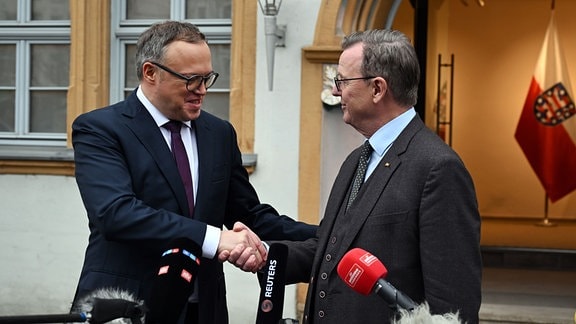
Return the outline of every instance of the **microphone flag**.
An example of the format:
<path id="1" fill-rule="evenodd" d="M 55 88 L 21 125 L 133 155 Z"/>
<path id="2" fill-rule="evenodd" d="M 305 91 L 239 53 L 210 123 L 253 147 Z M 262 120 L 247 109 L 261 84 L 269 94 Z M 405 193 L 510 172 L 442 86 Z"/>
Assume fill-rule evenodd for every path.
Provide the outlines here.
<path id="1" fill-rule="evenodd" d="M 285 288 L 285 275 L 287 263 L 288 249 L 286 245 L 279 243 L 272 243 L 269 248 L 268 257 L 264 271 L 265 271 L 261 276 L 262 280 L 257 315 L 256 324 L 277 324 L 282 320 Z"/>

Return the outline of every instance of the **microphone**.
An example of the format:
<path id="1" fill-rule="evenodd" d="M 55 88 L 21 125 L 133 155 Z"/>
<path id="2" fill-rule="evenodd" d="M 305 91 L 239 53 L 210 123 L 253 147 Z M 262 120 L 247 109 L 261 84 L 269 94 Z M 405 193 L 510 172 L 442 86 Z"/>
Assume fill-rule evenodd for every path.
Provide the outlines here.
<path id="1" fill-rule="evenodd" d="M 399 316 L 391 321 L 394 324 L 411 324 L 418 323 L 441 324 L 462 324 L 458 312 L 454 313 L 436 314 L 432 314 L 430 311 L 428 302 L 424 302 L 416 308 L 412 310 L 408 310 L 404 309 L 399 310 Z"/>
<path id="2" fill-rule="evenodd" d="M 31 315 L 17 316 L 8 316 L 0 317 L 0 323 L 4 324 L 45 323 L 86 323 L 101 324 L 105 323 L 122 324 L 142 324 L 146 311 L 143 301 L 136 300 L 133 295 L 127 292 L 112 288 L 101 288 L 76 301 L 70 314 Z"/>
<path id="3" fill-rule="evenodd" d="M 287 264 L 288 248 L 286 245 L 279 243 L 272 243 L 269 248 L 266 265 L 263 269 L 264 273 L 259 274 L 262 279 L 256 322 L 256 324 L 278 324 L 282 319 L 285 288 L 285 273 Z"/>
<path id="4" fill-rule="evenodd" d="M 149 312 L 146 318 L 146 324 L 172 324 L 177 322 L 188 300 L 194 289 L 194 282 L 197 276 L 200 264 L 201 249 L 192 239 L 181 238 L 173 241 L 168 245 L 160 260 L 159 270 L 154 282 L 150 299 Z"/>
<path id="5" fill-rule="evenodd" d="M 391 284 L 384 280 L 388 272 L 382 262 L 369 252 L 359 248 L 354 248 L 346 253 L 338 265 L 337 270 L 339 277 L 349 286 L 354 290 L 364 295 L 369 295 L 372 291 L 389 303 L 392 308 L 398 309 L 398 306 L 407 310 L 412 310 L 418 306 L 412 299 L 398 290 Z"/>
<path id="6" fill-rule="evenodd" d="M 88 318 L 87 314 L 83 313 L 81 314 L 60 314 L 38 315 L 25 315 L 3 316 L 0 317 L 0 323 L 5 324 L 24 324 L 47 323 L 84 323 Z"/>
<path id="7" fill-rule="evenodd" d="M 88 323 L 100 324 L 104 323 L 123 324 L 143 324 L 147 309 L 143 301 L 137 299 L 129 292 L 121 290 L 117 288 L 102 288 L 94 291 L 83 298 L 77 301 L 73 307 L 73 311 L 87 314 Z"/>

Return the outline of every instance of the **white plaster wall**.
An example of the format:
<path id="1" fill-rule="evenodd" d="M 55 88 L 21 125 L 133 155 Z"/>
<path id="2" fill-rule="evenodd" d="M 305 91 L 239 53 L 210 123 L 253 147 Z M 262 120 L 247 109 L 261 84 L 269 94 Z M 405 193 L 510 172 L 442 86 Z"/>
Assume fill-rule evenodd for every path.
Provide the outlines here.
<path id="1" fill-rule="evenodd" d="M 280 213 L 298 218 L 298 172 L 300 129 L 300 89 L 302 48 L 312 45 L 318 12 L 321 0 L 283 0 L 277 20 L 277 24 L 286 26 L 285 47 L 277 47 L 275 51 L 275 60 L 273 90 L 269 91 L 264 28 L 264 19 L 260 12 L 258 23 L 255 129 L 255 152 L 258 156 L 257 167 L 251 176 L 251 180 L 259 194 L 261 201 L 272 204 Z M 295 285 L 286 286 L 284 313 L 284 318 L 296 318 L 295 298 Z"/>
<path id="2" fill-rule="evenodd" d="M 64 313 L 69 310 L 80 268 L 88 235 L 87 220 L 74 177 L 21 175 L 0 175 L 0 263 L 0 315 L 19 315 Z"/>
<path id="3" fill-rule="evenodd" d="M 82 263 L 88 235 L 86 216 L 74 178 L 60 176 L 0 175 L 0 316 L 66 313 L 69 309 Z M 297 218 L 298 162 L 301 48 L 312 44 L 315 26 L 320 0 L 284 0 L 278 17 L 278 24 L 287 24 L 286 48 L 276 48 L 276 59 L 273 91 L 268 90 L 263 17 L 259 15 L 258 27 L 255 149 L 258 156 L 258 164 L 251 180 L 263 201 L 271 204 L 282 213 Z M 255 275 L 244 273 L 232 266 L 226 266 L 228 289 L 228 301 L 232 324 L 255 323 L 259 291 Z M 286 290 L 284 312 L 284 318 L 295 318 L 295 286 L 289 286 Z"/>

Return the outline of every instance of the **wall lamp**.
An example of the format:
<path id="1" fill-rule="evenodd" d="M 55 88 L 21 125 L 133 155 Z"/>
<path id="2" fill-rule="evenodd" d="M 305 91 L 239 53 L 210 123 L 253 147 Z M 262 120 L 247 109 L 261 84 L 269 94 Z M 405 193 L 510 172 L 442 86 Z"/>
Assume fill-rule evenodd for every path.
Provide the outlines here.
<path id="1" fill-rule="evenodd" d="M 285 47 L 285 41 L 286 25 L 277 25 L 276 20 L 282 1 L 270 0 L 258 0 L 261 9 L 264 16 L 266 43 L 266 49 L 268 73 L 268 85 L 270 92 L 273 88 L 273 77 L 274 67 L 275 47 Z"/>

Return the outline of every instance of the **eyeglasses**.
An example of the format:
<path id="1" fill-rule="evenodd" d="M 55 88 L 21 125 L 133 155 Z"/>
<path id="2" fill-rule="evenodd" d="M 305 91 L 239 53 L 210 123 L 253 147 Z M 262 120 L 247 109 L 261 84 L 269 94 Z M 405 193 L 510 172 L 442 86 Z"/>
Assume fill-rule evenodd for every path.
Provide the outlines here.
<path id="1" fill-rule="evenodd" d="M 174 71 L 163 65 L 156 62 L 149 61 L 153 64 L 157 66 L 163 70 L 173 75 L 186 81 L 186 89 L 190 92 L 195 90 L 203 83 L 206 89 L 210 88 L 214 84 L 217 79 L 219 75 L 218 73 L 213 71 L 204 76 L 202 75 L 194 75 L 187 77 L 179 73 Z"/>
<path id="2" fill-rule="evenodd" d="M 347 85 L 348 80 L 349 81 L 356 80 L 366 80 L 374 78 L 377 78 L 374 76 L 370 76 L 368 77 L 359 77 L 355 78 L 339 79 L 335 77 L 334 80 L 335 85 L 338 91 L 341 92 L 342 90 L 342 84 Z"/>

